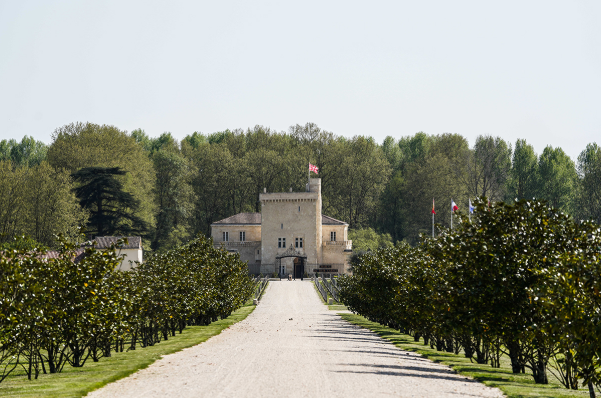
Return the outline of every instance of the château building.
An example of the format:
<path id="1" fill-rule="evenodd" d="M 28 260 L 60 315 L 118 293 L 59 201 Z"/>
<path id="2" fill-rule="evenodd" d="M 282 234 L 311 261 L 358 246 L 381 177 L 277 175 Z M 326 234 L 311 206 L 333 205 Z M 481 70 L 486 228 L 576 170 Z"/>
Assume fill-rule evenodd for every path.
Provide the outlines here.
<path id="1" fill-rule="evenodd" d="M 211 224 L 211 234 L 215 245 L 234 253 L 239 253 L 241 260 L 247 262 L 251 274 L 275 274 L 292 275 L 296 278 L 300 278 L 304 275 L 312 275 L 317 272 L 341 274 L 349 272 L 349 258 L 352 251 L 352 242 L 347 239 L 348 227 L 347 223 L 322 214 L 321 179 L 312 177 L 306 187 L 306 192 L 267 193 L 265 189 L 259 196 L 261 207 L 261 213 L 240 213 Z"/>

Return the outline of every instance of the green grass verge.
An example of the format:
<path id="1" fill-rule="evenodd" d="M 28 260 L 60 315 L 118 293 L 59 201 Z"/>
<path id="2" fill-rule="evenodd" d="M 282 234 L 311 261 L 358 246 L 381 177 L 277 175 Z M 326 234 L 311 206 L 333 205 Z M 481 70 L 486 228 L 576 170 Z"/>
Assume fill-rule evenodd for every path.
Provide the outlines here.
<path id="1" fill-rule="evenodd" d="M 165 355 L 170 354 L 201 343 L 218 334 L 223 330 L 247 317 L 254 310 L 255 306 L 251 304 L 247 304 L 227 318 L 214 322 L 207 326 L 195 326 L 187 327 L 182 333 L 161 342 L 153 346 L 122 353 L 113 353 L 112 357 L 99 359 L 101 361 L 95 363 L 90 360 L 81 368 L 74 368 L 66 365 L 62 373 L 56 374 L 41 374 L 37 380 L 28 380 L 23 371 L 17 372 L 17 370 L 0 384 L 0 397 L 81 397 L 88 393 L 109 383 L 128 376 L 135 372 L 148 366 Z"/>
<path id="2" fill-rule="evenodd" d="M 505 357 L 501 357 L 501 367 L 497 368 L 472 362 L 461 354 L 457 355 L 450 353 L 437 351 L 423 344 L 423 339 L 415 343 L 413 337 L 374 322 L 369 321 L 363 317 L 355 314 L 341 313 L 342 318 L 352 323 L 370 330 L 393 343 L 400 348 L 409 351 L 416 352 L 429 359 L 449 366 L 460 374 L 471 377 L 489 386 L 498 388 L 511 398 L 540 397 L 552 398 L 561 397 L 589 397 L 588 389 L 582 387 L 579 391 L 565 389 L 549 372 L 550 385 L 537 385 L 530 374 L 512 374 L 509 359 Z"/>
<path id="3" fill-rule="evenodd" d="M 333 305 L 328 305 L 329 310 L 338 311 L 344 311 L 348 310 L 346 306 L 342 304 L 331 304 Z"/>

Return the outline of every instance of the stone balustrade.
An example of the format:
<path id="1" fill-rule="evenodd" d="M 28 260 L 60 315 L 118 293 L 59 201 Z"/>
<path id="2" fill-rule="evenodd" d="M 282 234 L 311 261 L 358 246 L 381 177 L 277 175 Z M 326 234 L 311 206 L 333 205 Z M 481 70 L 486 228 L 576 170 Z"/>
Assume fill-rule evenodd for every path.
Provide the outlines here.
<path id="1" fill-rule="evenodd" d="M 351 250 L 352 248 L 352 240 L 347 240 L 349 241 L 325 241 L 324 240 L 323 245 L 326 249 L 329 248 L 335 249 L 336 248 L 341 248 L 344 250 Z"/>

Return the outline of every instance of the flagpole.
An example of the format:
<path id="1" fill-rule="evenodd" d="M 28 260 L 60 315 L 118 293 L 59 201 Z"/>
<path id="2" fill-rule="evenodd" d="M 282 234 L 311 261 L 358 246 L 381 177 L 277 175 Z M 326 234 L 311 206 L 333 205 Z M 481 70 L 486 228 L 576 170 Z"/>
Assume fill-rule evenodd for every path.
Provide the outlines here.
<path id="1" fill-rule="evenodd" d="M 310 187 L 310 173 L 311 169 L 310 165 L 310 161 L 308 161 L 308 183 Z M 308 127 L 309 133 L 309 138 L 311 135 L 311 128 L 310 123 Z"/>
<path id="2" fill-rule="evenodd" d="M 453 228 L 453 211 L 454 213 L 453 208 L 453 201 L 452 199 L 451 208 L 451 231 Z"/>
<path id="3" fill-rule="evenodd" d="M 435 223 L 434 219 L 435 213 L 435 202 L 433 197 L 432 217 L 432 237 L 435 238 Z"/>
<path id="4" fill-rule="evenodd" d="M 471 199 L 468 199 L 468 217 L 470 224 L 471 222 Z"/>
<path id="5" fill-rule="evenodd" d="M 310 167 L 308 164 L 308 184 L 310 184 Z M 311 163 L 309 162 L 308 162 L 309 164 Z"/>

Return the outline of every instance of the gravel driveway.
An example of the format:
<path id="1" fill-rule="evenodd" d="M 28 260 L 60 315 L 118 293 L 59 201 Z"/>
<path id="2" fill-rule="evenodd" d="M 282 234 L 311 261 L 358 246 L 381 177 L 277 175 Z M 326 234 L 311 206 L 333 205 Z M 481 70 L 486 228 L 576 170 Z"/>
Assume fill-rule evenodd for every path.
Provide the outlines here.
<path id="1" fill-rule="evenodd" d="M 259 306 L 247 318 L 201 344 L 167 356 L 141 371 L 89 394 L 89 397 L 343 397 L 399 396 L 404 397 L 503 397 L 500 391 L 455 374 L 446 366 L 433 363 L 415 354 L 401 350 L 369 331 L 347 323 L 321 303 L 311 282 L 282 281 L 270 283 Z"/>

